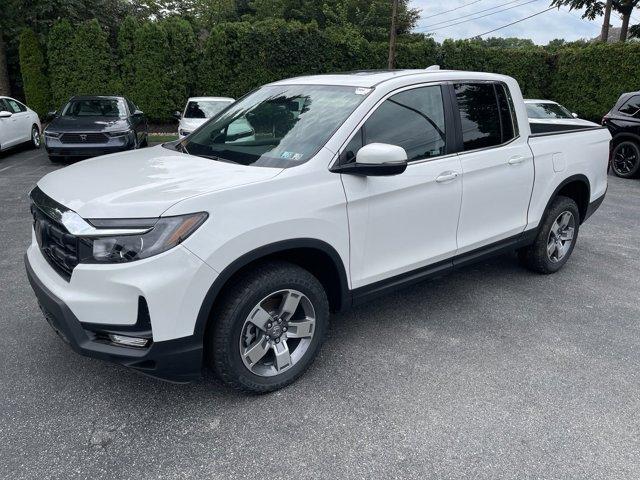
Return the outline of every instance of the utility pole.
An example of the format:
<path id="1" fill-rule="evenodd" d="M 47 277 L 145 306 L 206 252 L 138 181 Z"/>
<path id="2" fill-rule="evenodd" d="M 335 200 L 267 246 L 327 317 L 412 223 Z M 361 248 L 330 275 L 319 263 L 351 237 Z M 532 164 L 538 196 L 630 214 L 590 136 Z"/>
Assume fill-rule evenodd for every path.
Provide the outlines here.
<path id="1" fill-rule="evenodd" d="M 610 24 L 611 13 L 613 0 L 608 0 L 605 7 L 604 20 L 602 28 L 601 37 L 601 42 L 608 43 Z"/>
<path id="2" fill-rule="evenodd" d="M 389 47 L 388 66 L 389 69 L 394 69 L 396 61 L 396 49 L 397 27 L 397 20 L 398 6 L 399 0 L 393 0 L 392 13 L 390 35 Z"/>

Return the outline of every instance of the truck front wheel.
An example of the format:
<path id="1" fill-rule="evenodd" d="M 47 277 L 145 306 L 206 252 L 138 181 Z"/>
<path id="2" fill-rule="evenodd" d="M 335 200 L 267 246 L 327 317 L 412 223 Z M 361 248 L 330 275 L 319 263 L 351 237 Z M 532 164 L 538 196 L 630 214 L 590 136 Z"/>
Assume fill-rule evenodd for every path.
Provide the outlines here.
<path id="1" fill-rule="evenodd" d="M 293 382 L 305 371 L 315 358 L 327 333 L 329 317 L 329 307 L 327 297 L 321 283 L 309 272 L 291 263 L 278 261 L 265 263 L 238 278 L 226 288 L 219 306 L 214 313 L 213 324 L 208 333 L 207 344 L 207 354 L 209 365 L 218 377 L 225 383 L 237 389 L 253 393 L 264 393 L 281 388 Z"/>
<path id="2" fill-rule="evenodd" d="M 573 199 L 559 195 L 553 202 L 546 213 L 535 240 L 533 244 L 519 251 L 519 258 L 526 267 L 533 271 L 544 274 L 554 273 L 561 269 L 570 257 L 576 243 L 580 224 L 580 215 L 577 204 Z"/>

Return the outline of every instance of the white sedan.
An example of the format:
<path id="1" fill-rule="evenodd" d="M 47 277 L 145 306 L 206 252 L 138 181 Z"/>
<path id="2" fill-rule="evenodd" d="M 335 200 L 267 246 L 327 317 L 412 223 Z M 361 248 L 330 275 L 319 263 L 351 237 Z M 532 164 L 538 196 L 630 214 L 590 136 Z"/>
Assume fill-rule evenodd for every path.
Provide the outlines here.
<path id="1" fill-rule="evenodd" d="M 216 115 L 234 102 L 234 98 L 222 97 L 193 97 L 188 99 L 185 109 L 183 113 L 175 112 L 174 115 L 179 121 L 178 131 L 180 139 L 187 136 L 203 124 L 209 119 Z"/>
<path id="2" fill-rule="evenodd" d="M 0 96 L 0 151 L 27 142 L 31 142 L 34 148 L 39 148 L 41 144 L 41 124 L 37 113 L 22 103 L 12 98 L 8 97 Z"/>
<path id="3" fill-rule="evenodd" d="M 577 114 L 572 112 L 558 103 L 550 100 L 526 99 L 524 100 L 530 125 L 533 133 L 548 133 L 570 129 L 591 128 L 598 125 L 598 124 L 579 118 Z"/>

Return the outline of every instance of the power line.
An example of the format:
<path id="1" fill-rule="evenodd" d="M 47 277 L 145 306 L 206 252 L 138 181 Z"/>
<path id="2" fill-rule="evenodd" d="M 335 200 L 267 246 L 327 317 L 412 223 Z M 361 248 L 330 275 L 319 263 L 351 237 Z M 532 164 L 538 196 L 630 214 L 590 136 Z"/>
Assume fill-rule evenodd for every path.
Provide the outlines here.
<path id="1" fill-rule="evenodd" d="M 475 17 L 439 27 L 428 31 L 427 33 L 435 32 L 435 31 L 466 23 L 473 21 L 491 16 L 505 11 L 511 10 L 520 7 L 536 2 L 541 0 L 529 0 L 530 1 L 510 7 L 490 13 L 483 15 Z"/>
<path id="2" fill-rule="evenodd" d="M 509 5 L 520 1 L 522 0 L 511 0 L 511 1 L 492 7 L 482 10 L 474 12 L 454 18 L 438 22 L 424 26 L 420 27 L 422 29 L 430 28 L 436 26 L 447 23 L 452 22 L 465 18 L 477 15 L 482 13 Z"/>
<path id="3" fill-rule="evenodd" d="M 431 15 L 427 16 L 430 18 L 436 17 L 448 13 L 458 10 L 471 5 L 476 4 L 484 0 L 476 0 L 471 2 L 449 10 L 444 11 Z"/>
<path id="4" fill-rule="evenodd" d="M 508 27 L 521 22 L 542 14 L 556 8 L 557 7 L 549 7 L 549 8 L 528 16 L 519 20 L 515 21 L 505 25 L 489 31 L 476 35 L 466 38 L 469 39 L 479 37 L 489 34 Z"/>

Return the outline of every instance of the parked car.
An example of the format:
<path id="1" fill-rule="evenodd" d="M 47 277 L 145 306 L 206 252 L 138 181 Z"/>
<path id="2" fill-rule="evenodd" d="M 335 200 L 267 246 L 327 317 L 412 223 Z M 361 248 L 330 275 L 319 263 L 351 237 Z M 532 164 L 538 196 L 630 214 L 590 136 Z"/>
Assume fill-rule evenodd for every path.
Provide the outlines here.
<path id="1" fill-rule="evenodd" d="M 145 147 L 148 141 L 148 123 L 144 113 L 125 97 L 113 96 L 77 96 L 70 99 L 68 103 L 59 111 L 50 112 L 51 121 L 44 131 L 45 147 L 51 161 L 56 162 L 71 158 L 86 158 Z"/>
<path id="2" fill-rule="evenodd" d="M 179 120 L 178 132 L 180 139 L 190 134 L 208 120 L 216 115 L 233 103 L 235 99 L 226 97 L 193 97 L 188 99 L 183 113 L 176 111 L 173 116 Z"/>
<path id="3" fill-rule="evenodd" d="M 602 119 L 602 124 L 608 128 L 613 138 L 612 144 L 613 148 L 611 158 L 611 168 L 616 175 L 623 178 L 632 178 L 640 175 L 640 91 L 638 92 L 626 93 L 621 96 L 611 111 Z"/>
<path id="4" fill-rule="evenodd" d="M 312 76 L 279 81 L 255 90 L 185 139 L 134 152 L 124 153 L 58 170 L 42 178 L 31 193 L 35 235 L 25 258 L 28 277 L 49 322 L 79 353 L 126 365 L 152 376 L 179 382 L 197 379 L 206 365 L 227 384 L 246 391 L 263 392 L 279 389 L 298 378 L 315 358 L 327 333 L 329 313 L 380 297 L 384 293 L 503 252 L 518 250 L 521 261 L 531 270 L 548 275 L 564 267 L 576 244 L 580 225 L 599 207 L 606 193 L 610 133 L 603 127 L 532 136 L 520 88 L 514 79 L 501 75 L 457 71 L 407 70 Z M 235 125 L 250 125 L 255 133 L 242 139 L 226 133 Z"/>
<path id="5" fill-rule="evenodd" d="M 41 144 L 41 124 L 37 113 L 29 108 L 21 102 L 9 97 L 0 96 L 0 151 L 28 142 L 30 142 L 34 148 L 39 148 Z"/>
<path id="6" fill-rule="evenodd" d="M 579 118 L 577 114 L 571 112 L 563 106 L 556 102 L 550 100 L 530 99 L 525 99 L 525 103 L 532 133 L 545 133 L 570 129 L 592 128 L 598 124 Z"/>

